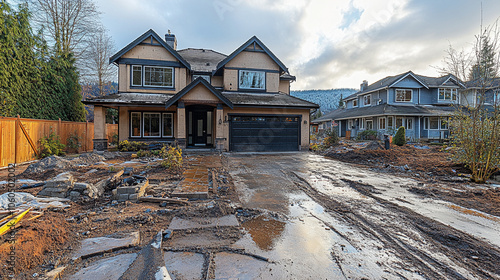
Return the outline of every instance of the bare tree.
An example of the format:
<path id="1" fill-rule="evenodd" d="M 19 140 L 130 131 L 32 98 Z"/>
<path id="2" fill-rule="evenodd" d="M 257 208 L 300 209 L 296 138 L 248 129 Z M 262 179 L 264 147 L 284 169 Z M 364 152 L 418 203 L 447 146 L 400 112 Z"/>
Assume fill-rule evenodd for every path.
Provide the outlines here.
<path id="1" fill-rule="evenodd" d="M 451 117 L 449 125 L 451 134 L 451 142 L 455 150 L 453 156 L 456 162 L 462 163 L 471 170 L 471 180 L 482 184 L 495 172 L 500 169 L 500 115 L 498 95 L 500 88 L 500 80 L 498 76 L 500 65 L 500 33 L 498 21 L 480 32 L 476 37 L 471 51 L 455 51 L 451 45 L 445 58 L 442 72 L 451 73 L 466 82 L 467 87 L 461 94 L 462 104 L 458 106 L 455 114 Z"/>
<path id="2" fill-rule="evenodd" d="M 116 65 L 109 64 L 109 59 L 115 52 L 115 47 L 112 39 L 104 28 L 100 29 L 90 37 L 89 44 L 84 54 L 85 60 L 82 61 L 81 68 L 82 79 L 88 83 L 97 83 L 99 91 L 99 95 L 105 95 L 110 93 L 111 88 L 109 87 L 110 83 L 116 79 L 117 69 Z"/>
<path id="3" fill-rule="evenodd" d="M 56 52 L 73 53 L 75 58 L 79 60 L 87 47 L 89 39 L 96 31 L 99 26 L 99 13 L 93 0 L 26 0 L 33 16 L 34 23 L 39 27 L 44 29 L 44 34 L 48 42 L 53 44 Z"/>

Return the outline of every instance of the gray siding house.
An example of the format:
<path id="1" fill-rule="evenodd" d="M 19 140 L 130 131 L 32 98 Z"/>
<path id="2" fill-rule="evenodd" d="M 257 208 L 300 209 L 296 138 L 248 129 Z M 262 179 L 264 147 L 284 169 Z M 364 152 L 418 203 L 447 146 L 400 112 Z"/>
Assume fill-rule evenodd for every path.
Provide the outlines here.
<path id="1" fill-rule="evenodd" d="M 400 126 L 404 126 L 406 130 L 406 136 L 411 139 L 441 139 L 448 138 L 449 134 L 447 121 L 455 109 L 453 105 L 461 104 L 461 90 L 466 87 L 460 80 L 451 74 L 440 77 L 430 77 L 418 75 L 411 71 L 401 74 L 384 78 L 370 85 L 366 80 L 361 84 L 360 91 L 344 99 L 344 107 L 333 111 L 312 122 L 321 127 L 332 127 L 332 124 L 337 124 L 339 128 L 339 136 L 344 137 L 350 132 L 351 137 L 355 137 L 360 132 L 366 130 L 376 130 L 380 139 L 385 134 L 393 135 Z"/>

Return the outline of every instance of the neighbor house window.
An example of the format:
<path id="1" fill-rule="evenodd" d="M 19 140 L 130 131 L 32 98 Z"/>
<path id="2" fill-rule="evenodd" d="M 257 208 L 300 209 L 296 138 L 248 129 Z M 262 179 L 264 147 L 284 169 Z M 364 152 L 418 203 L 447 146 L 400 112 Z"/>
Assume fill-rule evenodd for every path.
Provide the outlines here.
<path id="1" fill-rule="evenodd" d="M 439 101 L 457 101 L 457 89 L 455 88 L 439 88 L 439 93 L 438 97 Z"/>
<path id="2" fill-rule="evenodd" d="M 158 67 L 144 66 L 144 86 L 163 87 L 173 87 L 173 68 L 169 67 Z"/>
<path id="3" fill-rule="evenodd" d="M 353 125 L 353 120 L 348 120 L 348 130 L 350 130 L 354 128 Z"/>
<path id="4" fill-rule="evenodd" d="M 373 128 L 373 121 L 371 120 L 367 120 L 366 123 L 366 129 L 368 130 L 372 130 Z"/>
<path id="5" fill-rule="evenodd" d="M 386 118 L 384 117 L 380 118 L 379 119 L 379 125 L 378 129 L 383 130 L 387 129 L 386 128 Z"/>
<path id="6" fill-rule="evenodd" d="M 358 100 L 356 99 L 355 98 L 352 102 L 352 106 L 354 107 L 358 107 Z"/>
<path id="7" fill-rule="evenodd" d="M 365 95 L 364 98 L 364 105 L 366 106 L 371 104 L 371 95 Z"/>
<path id="8" fill-rule="evenodd" d="M 439 129 L 439 118 L 437 117 L 430 117 L 428 118 L 429 122 L 428 128 L 432 130 L 436 130 Z"/>
<path id="9" fill-rule="evenodd" d="M 412 100 L 412 90 L 410 89 L 396 89 L 396 102 L 411 102 Z"/>
<path id="10" fill-rule="evenodd" d="M 202 77 L 204 79 L 209 83 L 210 83 L 210 76 L 208 75 L 193 75 L 192 77 L 192 81 L 196 80 L 198 77 Z"/>
<path id="11" fill-rule="evenodd" d="M 448 118 L 442 117 L 444 118 L 440 118 L 440 128 L 443 130 L 447 130 L 448 128 Z"/>
<path id="12" fill-rule="evenodd" d="M 132 66 L 132 86 L 142 86 L 142 66 Z"/>
<path id="13" fill-rule="evenodd" d="M 403 126 L 403 118 L 399 117 L 396 117 L 396 128 L 398 128 L 402 126 Z"/>
<path id="14" fill-rule="evenodd" d="M 360 122 L 360 129 L 364 129 L 364 126 L 365 120 L 363 117 Z"/>
<path id="15" fill-rule="evenodd" d="M 173 137 L 173 114 L 171 113 L 163 113 L 163 125 L 162 136 L 165 137 Z"/>
<path id="16" fill-rule="evenodd" d="M 254 71 L 240 70 L 239 73 L 239 88 L 244 89 L 254 89 L 265 90 L 265 72 L 261 71 Z"/>
<path id="17" fill-rule="evenodd" d="M 144 129 L 143 134 L 144 137 L 160 137 L 160 113 L 145 113 L 147 112 L 143 113 L 143 125 Z"/>
<path id="18" fill-rule="evenodd" d="M 406 130 L 412 130 L 413 128 L 413 119 L 411 118 L 407 118 L 406 121 Z"/>
<path id="19" fill-rule="evenodd" d="M 394 118 L 392 117 L 387 117 L 387 126 L 392 128 L 394 125 Z"/>
<path id="20" fill-rule="evenodd" d="M 141 135 L 141 113 L 139 112 L 134 112 L 132 113 L 131 114 L 131 137 L 140 137 Z"/>

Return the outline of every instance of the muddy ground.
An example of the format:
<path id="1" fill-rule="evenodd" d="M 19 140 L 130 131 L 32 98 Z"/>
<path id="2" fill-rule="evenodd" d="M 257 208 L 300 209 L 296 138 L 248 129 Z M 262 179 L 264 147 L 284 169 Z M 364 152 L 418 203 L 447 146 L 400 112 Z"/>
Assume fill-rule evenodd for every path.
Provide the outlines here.
<path id="1" fill-rule="evenodd" d="M 165 253 L 201 255 L 200 274 L 192 279 L 224 279 L 232 277 L 253 279 L 500 279 L 498 261 L 500 257 L 500 188 L 468 183 L 465 169 L 453 164 L 441 148 L 419 149 L 412 147 L 395 148 L 387 151 L 366 144 L 348 143 L 319 155 L 308 152 L 264 155 L 228 154 L 220 158 L 223 167 L 214 169 L 219 192 L 213 192 L 213 179 L 211 175 L 209 198 L 205 200 L 191 200 L 189 206 L 170 205 L 162 207 L 157 203 L 115 202 L 108 191 L 100 200 L 83 199 L 73 203 L 65 210 L 47 211 L 38 219 L 21 225 L 17 235 L 19 252 L 17 279 L 42 279 L 45 273 L 58 266 L 67 266 L 62 278 L 67 277 L 97 260 L 123 253 L 136 252 L 149 243 L 158 231 L 167 229 L 173 218 L 192 219 L 236 215 L 241 226 L 179 231 L 164 247 Z M 68 170 L 81 182 L 96 182 L 128 166 L 134 166 L 134 173 L 148 176 L 153 185 L 146 194 L 167 197 L 183 178 L 181 170 L 171 171 L 160 168 L 152 158 L 134 162 L 130 154 L 113 154 L 102 162 L 60 170 L 54 169 L 30 175 L 27 179 L 42 181 Z M 140 245 L 118 252 L 110 252 L 78 262 L 71 261 L 72 253 L 85 238 L 132 231 L 141 232 Z M 0 181 L 5 180 L 8 171 L 0 170 Z M 191 279 L 179 272 L 174 279 Z M 22 191 L 37 194 L 39 187 Z M 0 247 L 4 261 L 7 247 Z M 20 166 L 16 172 L 21 175 L 26 166 Z M 178 245 L 187 240 L 191 246 Z M 189 166 L 189 160 L 184 160 L 184 167 Z"/>

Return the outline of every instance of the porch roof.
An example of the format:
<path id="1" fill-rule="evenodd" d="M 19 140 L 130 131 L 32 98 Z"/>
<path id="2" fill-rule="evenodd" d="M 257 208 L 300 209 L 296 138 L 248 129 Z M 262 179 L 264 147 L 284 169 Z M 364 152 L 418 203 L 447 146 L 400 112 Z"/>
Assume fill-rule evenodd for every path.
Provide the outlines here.
<path id="1" fill-rule="evenodd" d="M 171 94 L 149 93 L 133 93 L 128 92 L 124 93 L 120 93 L 103 96 L 93 97 L 86 100 L 82 101 L 84 104 L 91 105 L 108 105 L 112 106 L 121 105 L 163 105 L 175 95 Z"/>
<path id="2" fill-rule="evenodd" d="M 233 92 L 223 92 L 222 94 L 232 102 L 236 106 L 249 106 L 282 107 L 306 108 L 310 109 L 319 108 L 319 105 L 301 99 L 287 94 L 281 93 L 274 93 L 270 94 L 264 93 L 255 93 Z"/>

